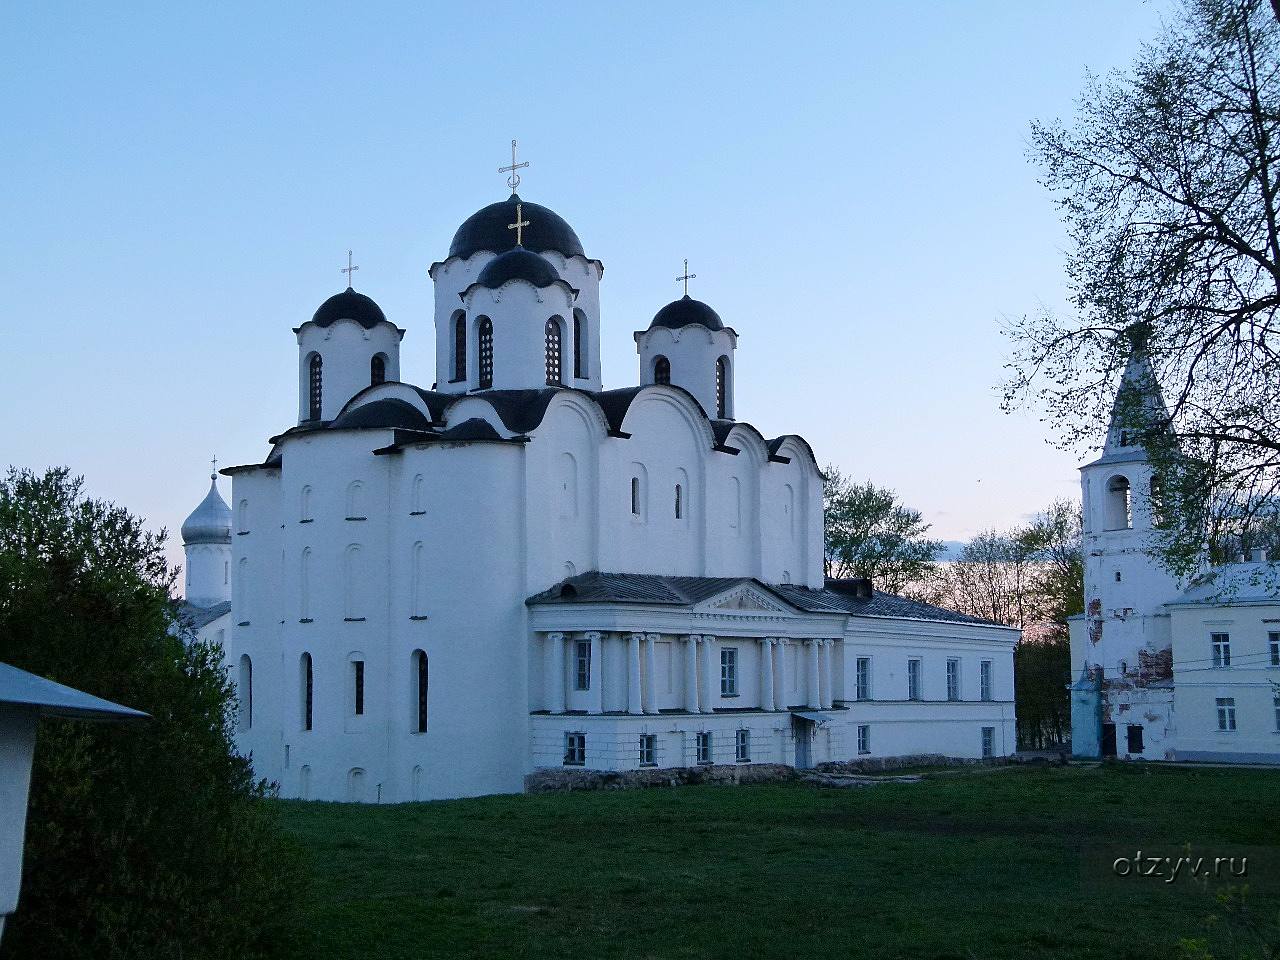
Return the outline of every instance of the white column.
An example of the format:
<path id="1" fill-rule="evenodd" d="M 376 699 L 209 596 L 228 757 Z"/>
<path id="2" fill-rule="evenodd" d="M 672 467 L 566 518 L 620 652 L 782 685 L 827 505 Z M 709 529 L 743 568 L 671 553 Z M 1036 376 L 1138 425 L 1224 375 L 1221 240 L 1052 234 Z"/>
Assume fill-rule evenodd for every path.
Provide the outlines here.
<path id="1" fill-rule="evenodd" d="M 821 709 L 820 688 L 820 662 L 819 641 L 815 639 L 809 639 L 805 641 L 806 647 L 807 670 L 806 687 L 806 705 L 811 708 Z"/>
<path id="2" fill-rule="evenodd" d="M 565 635 L 561 633 L 547 633 L 545 637 L 545 658 L 547 702 L 547 709 L 552 713 L 563 714 L 566 709 L 565 669 Z"/>
<path id="3" fill-rule="evenodd" d="M 587 632 L 584 637 L 590 642 L 590 667 L 588 712 L 598 714 L 603 712 L 603 678 L 604 672 L 602 635 L 598 632 Z"/>
<path id="4" fill-rule="evenodd" d="M 631 633 L 629 637 L 629 647 L 627 663 L 627 679 L 628 683 L 627 710 L 628 714 L 643 714 L 642 704 L 641 667 L 641 642 L 644 635 L 640 633 Z"/>
<path id="5" fill-rule="evenodd" d="M 760 673 L 761 677 L 760 692 L 760 706 L 762 710 L 773 710 L 775 701 L 773 661 L 773 639 L 765 637 L 760 639 Z"/>
<path id="6" fill-rule="evenodd" d="M 684 677 L 684 686 L 685 708 L 690 713 L 699 713 L 699 702 L 697 656 L 697 645 L 700 638 L 699 635 L 690 635 L 685 638 L 684 648 L 685 652 Z"/>
<path id="7" fill-rule="evenodd" d="M 656 644 L 659 634 L 646 634 L 644 651 L 645 659 L 643 694 L 642 698 L 644 713 L 649 714 L 655 714 L 659 713 L 657 698 L 658 690 L 656 660 Z"/>
<path id="8" fill-rule="evenodd" d="M 836 706 L 836 677 L 835 666 L 836 640 L 822 640 L 822 709 L 828 710 Z"/>
<path id="9" fill-rule="evenodd" d="M 715 637 L 705 634 L 701 637 L 702 647 L 702 669 L 700 703 L 700 713 L 712 713 L 717 697 L 715 684 L 719 682 L 718 664 L 713 664 L 713 659 L 715 648 Z"/>
<path id="10" fill-rule="evenodd" d="M 789 642 L 782 638 L 776 638 L 775 649 L 777 660 L 777 670 L 775 680 L 775 709 L 786 711 L 789 707 L 790 683 L 788 664 Z"/>

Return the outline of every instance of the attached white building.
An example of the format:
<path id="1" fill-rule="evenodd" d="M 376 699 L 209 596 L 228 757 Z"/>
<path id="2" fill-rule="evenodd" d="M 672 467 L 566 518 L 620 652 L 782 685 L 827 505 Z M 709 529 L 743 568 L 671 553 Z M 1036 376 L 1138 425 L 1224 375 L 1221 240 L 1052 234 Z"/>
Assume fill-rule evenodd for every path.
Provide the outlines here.
<path id="1" fill-rule="evenodd" d="M 1154 556 L 1153 469 L 1135 421 L 1167 424 L 1168 413 L 1145 351 L 1135 348 L 1124 372 L 1102 456 L 1082 468 L 1085 613 L 1070 621 L 1072 668 L 1077 679 L 1071 689 L 1073 754 L 1080 757 L 1280 763 L 1280 568 L 1259 551 L 1252 560 L 1212 568 L 1183 585 Z"/>
<path id="2" fill-rule="evenodd" d="M 824 584 L 821 480 L 810 446 L 796 434 L 767 438 L 735 415 L 733 382 L 738 335 L 708 306 L 687 296 L 666 306 L 636 338 L 642 385 L 605 390 L 600 379 L 600 262 L 588 257 L 572 228 L 554 212 L 514 197 L 479 210 L 458 229 L 446 258 L 433 265 L 435 381 L 429 390 L 401 381 L 401 329 L 372 300 L 348 287 L 295 329 L 299 346 L 299 422 L 276 437 L 264 462 L 222 470 L 232 478 L 227 659 L 240 691 L 239 745 L 287 797 L 384 802 L 521 791 L 527 774 L 546 766 L 608 769 L 767 762 L 807 765 L 826 760 L 931 753 L 973 758 L 1014 752 L 1013 630 L 874 591 L 868 581 Z M 516 244 L 517 210 L 529 224 Z"/>

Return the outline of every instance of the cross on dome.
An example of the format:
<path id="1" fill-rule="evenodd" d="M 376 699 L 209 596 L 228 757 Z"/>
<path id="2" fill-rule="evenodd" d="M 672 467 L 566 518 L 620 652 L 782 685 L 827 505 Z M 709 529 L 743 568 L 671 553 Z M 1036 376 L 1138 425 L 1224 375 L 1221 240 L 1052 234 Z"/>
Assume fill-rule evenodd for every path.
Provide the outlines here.
<path id="1" fill-rule="evenodd" d="M 217 471 L 216 466 L 218 459 L 215 454 L 211 460 L 211 479 L 216 481 Z"/>
<path id="2" fill-rule="evenodd" d="M 688 267 L 688 261 L 685 257 L 683 261 L 684 267 L 684 272 L 682 276 L 675 278 L 677 282 L 683 282 L 684 286 L 684 295 L 688 297 L 688 280 L 696 278 L 696 274 L 690 273 Z"/>
<path id="3" fill-rule="evenodd" d="M 508 230 L 516 229 L 516 242 L 517 246 L 523 246 L 522 237 L 523 227 L 531 225 L 529 221 L 523 219 L 522 212 L 522 203 L 517 201 L 516 210 L 516 222 L 507 226 Z"/>
<path id="4" fill-rule="evenodd" d="M 502 166 L 498 168 L 498 172 L 503 173 L 511 173 L 507 181 L 508 185 L 511 189 L 514 196 L 521 181 L 521 179 L 516 170 L 527 167 L 531 164 L 527 161 L 523 162 L 517 162 L 517 141 L 513 138 L 511 145 L 512 163 L 508 166 Z"/>
<path id="5" fill-rule="evenodd" d="M 339 270 L 347 275 L 349 289 L 353 287 L 353 273 L 361 268 L 357 265 L 353 265 L 352 259 L 353 255 L 352 251 L 348 249 L 348 266 Z"/>

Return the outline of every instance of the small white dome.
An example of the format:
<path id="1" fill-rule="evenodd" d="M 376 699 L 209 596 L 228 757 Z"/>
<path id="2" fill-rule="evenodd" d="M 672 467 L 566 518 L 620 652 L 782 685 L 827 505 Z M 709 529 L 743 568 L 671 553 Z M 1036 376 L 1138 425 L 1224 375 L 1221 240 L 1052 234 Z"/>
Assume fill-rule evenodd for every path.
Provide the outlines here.
<path id="1" fill-rule="evenodd" d="M 231 509 L 218 493 L 216 475 L 211 477 L 211 484 L 208 494 L 182 524 L 181 533 L 184 545 L 203 543 L 229 544 L 231 540 L 231 530 L 232 516 Z"/>

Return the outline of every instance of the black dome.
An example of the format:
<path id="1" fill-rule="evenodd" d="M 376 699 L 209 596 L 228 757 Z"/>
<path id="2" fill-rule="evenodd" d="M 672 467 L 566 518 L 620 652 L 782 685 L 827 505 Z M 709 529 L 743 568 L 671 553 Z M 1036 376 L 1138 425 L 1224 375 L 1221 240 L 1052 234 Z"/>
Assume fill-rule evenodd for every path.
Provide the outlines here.
<path id="1" fill-rule="evenodd" d="M 386 322 L 386 318 L 380 307 L 368 296 L 356 292 L 349 286 L 344 292 L 335 295 L 326 300 L 313 315 L 312 322 L 322 327 L 326 327 L 341 319 L 357 320 L 365 329 L 372 329 L 380 322 Z"/>
<path id="2" fill-rule="evenodd" d="M 529 221 L 529 226 L 523 229 L 523 247 L 538 253 L 556 251 L 567 257 L 585 256 L 581 241 L 566 221 L 549 209 L 537 204 L 520 201 L 516 194 L 506 200 L 486 206 L 467 219 L 457 230 L 450 245 L 449 256 L 467 258 L 477 252 L 486 251 L 501 253 L 516 248 L 516 231 L 507 226 L 516 222 L 516 203 L 522 202 L 522 219 Z"/>
<path id="3" fill-rule="evenodd" d="M 713 331 L 724 330 L 724 324 L 714 309 L 702 302 L 686 296 L 665 306 L 655 315 L 649 328 L 664 327 L 671 329 L 677 329 L 694 324 L 701 325 Z"/>
<path id="4" fill-rule="evenodd" d="M 553 266 L 541 256 L 524 248 L 517 248 L 497 256 L 485 266 L 477 278 L 476 283 L 490 289 L 496 289 L 506 282 L 515 279 L 525 280 L 540 288 L 547 287 L 561 279 Z"/>
<path id="5" fill-rule="evenodd" d="M 425 431 L 430 429 L 431 423 L 420 411 L 410 404 L 397 398 L 386 398 L 359 406 L 341 415 L 330 426 L 334 429 L 359 428 L 399 428 Z"/>

